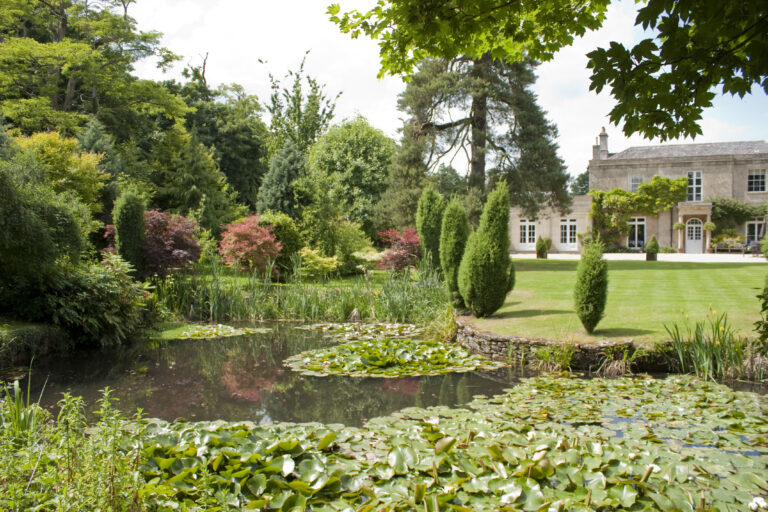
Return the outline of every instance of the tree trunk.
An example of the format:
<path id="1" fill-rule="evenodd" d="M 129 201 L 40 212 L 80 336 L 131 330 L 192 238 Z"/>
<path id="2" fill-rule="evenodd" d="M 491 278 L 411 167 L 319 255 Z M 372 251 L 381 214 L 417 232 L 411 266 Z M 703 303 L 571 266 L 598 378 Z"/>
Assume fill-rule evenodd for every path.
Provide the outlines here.
<path id="1" fill-rule="evenodd" d="M 485 175 L 487 136 L 488 94 L 483 90 L 473 92 L 470 116 L 471 133 L 469 187 L 477 189 L 484 197 L 485 187 Z M 473 61 L 472 75 L 480 77 L 486 74 L 491 63 L 490 54 L 485 54 L 478 60 Z"/>

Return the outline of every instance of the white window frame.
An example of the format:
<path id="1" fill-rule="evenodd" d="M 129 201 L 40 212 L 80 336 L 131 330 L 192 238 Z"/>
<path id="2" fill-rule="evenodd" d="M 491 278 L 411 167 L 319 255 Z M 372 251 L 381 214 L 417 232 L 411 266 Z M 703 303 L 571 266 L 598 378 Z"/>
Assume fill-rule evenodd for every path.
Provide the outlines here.
<path id="1" fill-rule="evenodd" d="M 766 174 L 766 169 L 751 169 L 748 171 L 747 184 L 747 193 L 759 193 L 767 191 L 766 184 L 767 179 Z"/>
<path id="2" fill-rule="evenodd" d="M 560 248 L 567 250 L 575 250 L 577 247 L 577 219 L 572 219 L 562 218 L 560 221 Z"/>
<path id="3" fill-rule="evenodd" d="M 520 234 L 519 241 L 521 249 L 534 249 L 536 242 L 536 223 L 534 220 L 520 219 Z"/>
<path id="4" fill-rule="evenodd" d="M 765 235 L 765 217 L 761 218 L 756 218 L 746 222 L 745 227 L 745 242 L 759 242 Z M 752 233 L 750 233 L 750 227 L 752 227 Z"/>
<path id="5" fill-rule="evenodd" d="M 698 202 L 702 201 L 703 193 L 703 180 L 701 171 L 690 171 L 687 173 L 688 179 L 688 193 L 687 200 L 690 202 Z"/>
<path id="6" fill-rule="evenodd" d="M 639 187 L 643 182 L 643 175 L 633 175 L 629 177 L 629 191 L 633 193 L 637 193 Z"/>
<path id="7" fill-rule="evenodd" d="M 646 243 L 647 225 L 645 217 L 632 217 L 628 223 L 630 230 L 627 240 L 627 247 L 631 249 L 642 249 Z M 642 237 L 639 236 L 639 229 L 642 225 Z"/>

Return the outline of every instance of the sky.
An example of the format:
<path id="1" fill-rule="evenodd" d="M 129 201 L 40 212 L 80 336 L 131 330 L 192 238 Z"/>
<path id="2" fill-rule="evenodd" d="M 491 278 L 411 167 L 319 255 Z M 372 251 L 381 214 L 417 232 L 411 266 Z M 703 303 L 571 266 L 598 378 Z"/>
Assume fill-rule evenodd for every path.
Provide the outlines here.
<path id="1" fill-rule="evenodd" d="M 283 0 L 277 3 L 258 0 L 138 0 L 129 11 L 143 31 L 155 30 L 163 33 L 163 44 L 182 58 L 172 70 L 162 74 L 150 60 L 137 63 L 136 73 L 143 78 L 159 79 L 180 78 L 180 72 L 188 64 L 199 65 L 207 53 L 206 77 L 209 84 L 238 83 L 266 104 L 270 94 L 269 74 L 281 79 L 290 70 L 296 70 L 307 52 L 305 71 L 325 86 L 330 98 L 341 92 L 336 104 L 336 122 L 359 114 L 365 116 L 371 124 L 397 140 L 403 116 L 397 109 L 397 96 L 406 86 L 399 77 L 377 78 L 379 63 L 377 43 L 366 38 L 351 39 L 328 20 L 326 9 L 331 0 Z M 642 38 L 642 32 L 634 26 L 635 4 L 633 0 L 622 0 L 611 4 L 602 28 L 576 40 L 572 46 L 562 49 L 553 60 L 539 65 L 535 89 L 539 104 L 558 129 L 559 156 L 565 161 L 569 173 L 575 176 L 586 170 L 596 136 L 604 126 L 609 136 L 609 151 L 617 152 L 629 147 L 658 144 L 635 134 L 627 140 L 620 128 L 609 123 L 609 113 L 615 103 L 606 91 L 598 95 L 590 91 L 586 52 L 616 40 L 627 45 Z M 759 89 L 742 99 L 718 95 L 713 108 L 706 110 L 701 124 L 703 133 L 694 140 L 679 140 L 670 143 L 768 140 L 768 97 Z M 343 10 L 362 9 L 371 1 L 338 1 Z M 452 163 L 460 172 L 465 172 L 466 163 L 457 160 Z"/>

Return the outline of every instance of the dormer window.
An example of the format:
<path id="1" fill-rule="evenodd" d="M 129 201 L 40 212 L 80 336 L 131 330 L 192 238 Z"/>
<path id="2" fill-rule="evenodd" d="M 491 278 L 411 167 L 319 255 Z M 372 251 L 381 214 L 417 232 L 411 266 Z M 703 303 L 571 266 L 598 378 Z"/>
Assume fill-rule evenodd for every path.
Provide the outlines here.
<path id="1" fill-rule="evenodd" d="M 766 192 L 766 169 L 760 169 L 758 170 L 750 170 L 748 174 L 747 187 L 747 192 Z"/>

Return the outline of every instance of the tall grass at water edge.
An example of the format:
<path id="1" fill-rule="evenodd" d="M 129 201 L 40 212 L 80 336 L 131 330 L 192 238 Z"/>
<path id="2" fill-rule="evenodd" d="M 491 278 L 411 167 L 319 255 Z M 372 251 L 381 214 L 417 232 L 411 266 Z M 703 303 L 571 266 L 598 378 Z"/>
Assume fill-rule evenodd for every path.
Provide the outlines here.
<path id="1" fill-rule="evenodd" d="M 389 322 L 409 322 L 427 325 L 450 309 L 450 299 L 439 274 L 425 266 L 414 273 L 394 274 L 373 284 L 362 277 L 352 278 L 352 285 L 335 286 L 333 282 L 301 282 L 275 283 L 258 275 L 238 276 L 225 275 L 221 264 L 215 260 L 192 275 L 171 275 L 154 283 L 158 302 L 170 310 L 190 320 L 219 322 L 228 321 L 254 321 L 284 319 L 314 322 L 344 322 L 356 308 L 362 319 Z"/>
<path id="2" fill-rule="evenodd" d="M 692 328 L 686 325 L 683 330 L 677 323 L 664 326 L 672 340 L 672 345 L 682 373 L 694 373 L 703 379 L 743 379 L 755 381 L 761 381 L 768 378 L 768 359 L 757 351 L 756 342 L 738 334 L 728 322 L 727 315 L 712 311 L 706 321 L 697 321 Z"/>

